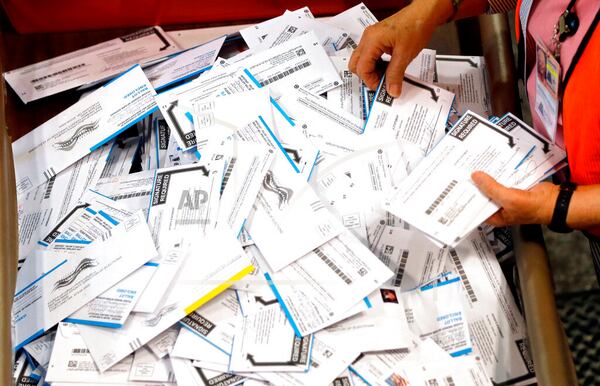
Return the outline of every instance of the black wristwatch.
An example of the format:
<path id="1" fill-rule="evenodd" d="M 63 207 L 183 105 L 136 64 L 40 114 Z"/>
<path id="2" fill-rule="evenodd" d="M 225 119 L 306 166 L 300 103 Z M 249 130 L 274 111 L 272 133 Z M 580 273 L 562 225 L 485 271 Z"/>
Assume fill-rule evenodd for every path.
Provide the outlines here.
<path id="1" fill-rule="evenodd" d="M 551 222 L 548 226 L 549 230 L 559 233 L 568 233 L 574 231 L 566 225 L 566 221 L 568 210 L 572 195 L 576 189 L 577 185 L 571 182 L 563 182 L 560 186 L 560 190 L 556 202 Z"/>

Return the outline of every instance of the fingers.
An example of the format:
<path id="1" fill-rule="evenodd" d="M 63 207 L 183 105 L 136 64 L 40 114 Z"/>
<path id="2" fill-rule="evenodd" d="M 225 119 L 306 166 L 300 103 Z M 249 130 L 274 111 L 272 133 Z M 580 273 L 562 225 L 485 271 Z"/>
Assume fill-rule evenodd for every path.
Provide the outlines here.
<path id="1" fill-rule="evenodd" d="M 376 65 L 377 62 L 383 53 L 383 50 L 373 45 L 365 45 L 360 53 L 356 63 L 356 73 L 370 89 L 375 90 L 378 86 L 380 79 L 379 73 L 377 72 Z"/>
<path id="2" fill-rule="evenodd" d="M 353 73 L 356 73 L 356 67 L 360 56 L 360 52 L 362 51 L 363 46 L 364 45 L 360 44 L 358 46 L 353 52 L 350 58 L 348 65 L 349 70 Z"/>
<path id="3" fill-rule="evenodd" d="M 401 93 L 403 79 L 407 64 L 402 53 L 398 52 L 393 52 L 391 60 L 387 68 L 386 73 L 386 89 L 389 94 L 393 97 L 399 97 Z"/>
<path id="4" fill-rule="evenodd" d="M 380 80 L 380 76 L 376 68 L 377 62 L 384 52 L 382 45 L 381 33 L 377 31 L 377 27 L 370 26 L 366 29 L 359 45 L 352 55 L 348 66 L 350 70 L 361 78 L 368 88 L 375 90 L 378 86 Z"/>
<path id="5" fill-rule="evenodd" d="M 494 227 L 503 227 L 509 225 L 506 220 L 504 214 L 504 209 L 501 208 L 501 209 L 487 219 L 485 222 L 486 223 Z"/>
<path id="6" fill-rule="evenodd" d="M 485 195 L 497 204 L 501 206 L 515 193 L 512 190 L 498 183 L 497 181 L 487 174 L 483 172 L 478 171 L 473 173 L 471 177 L 473 181 L 479 190 Z"/>

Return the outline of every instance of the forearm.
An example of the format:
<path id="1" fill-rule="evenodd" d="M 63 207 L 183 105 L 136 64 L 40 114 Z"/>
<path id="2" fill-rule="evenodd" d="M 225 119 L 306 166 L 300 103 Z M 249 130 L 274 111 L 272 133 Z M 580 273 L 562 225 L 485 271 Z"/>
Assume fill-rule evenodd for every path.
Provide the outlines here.
<path id="1" fill-rule="evenodd" d="M 420 9 L 417 13 L 430 20 L 427 21 L 434 23 L 437 26 L 444 24 L 450 19 L 455 20 L 468 17 L 481 15 L 485 12 L 488 4 L 487 0 L 464 0 L 460 3 L 457 13 L 454 9 L 452 0 L 413 0 L 410 6 Z"/>
<path id="2" fill-rule="evenodd" d="M 586 229 L 596 227 L 600 227 L 600 185 L 586 185 L 584 186 L 578 186 L 573 195 L 570 202 L 567 217 L 567 225 L 574 229 Z"/>

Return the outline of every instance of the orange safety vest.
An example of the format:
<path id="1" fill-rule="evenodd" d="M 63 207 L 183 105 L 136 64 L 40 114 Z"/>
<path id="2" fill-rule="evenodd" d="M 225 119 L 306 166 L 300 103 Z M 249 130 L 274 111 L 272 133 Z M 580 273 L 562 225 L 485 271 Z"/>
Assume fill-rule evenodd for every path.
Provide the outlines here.
<path id="1" fill-rule="evenodd" d="M 600 184 L 600 34 L 600 29 L 597 25 L 579 60 L 576 64 L 564 91 L 562 102 L 563 125 L 564 139 L 572 181 L 580 185 Z M 586 230 L 596 236 L 600 236 L 600 226 Z"/>
<path id="2" fill-rule="evenodd" d="M 584 38 L 579 49 L 581 54 L 575 56 L 572 72 L 567 79 L 562 98 L 562 124 L 564 143 L 567 153 L 570 175 L 570 180 L 580 185 L 587 185 L 600 184 L 600 29 L 599 24 L 592 23 L 588 34 L 590 38 Z M 515 29 L 517 42 L 526 35 L 520 32 L 519 11 L 522 0 L 518 0 L 515 18 Z M 596 236 L 600 236 L 600 226 L 587 230 Z"/>

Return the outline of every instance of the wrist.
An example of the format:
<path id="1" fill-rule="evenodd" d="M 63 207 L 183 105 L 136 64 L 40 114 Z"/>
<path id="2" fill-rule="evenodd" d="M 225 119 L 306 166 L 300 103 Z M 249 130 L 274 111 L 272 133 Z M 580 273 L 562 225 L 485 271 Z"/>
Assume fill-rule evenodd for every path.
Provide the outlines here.
<path id="1" fill-rule="evenodd" d="M 544 201 L 541 206 L 543 209 L 540 224 L 548 225 L 551 223 L 557 200 L 560 190 L 560 185 L 551 184 L 551 188 L 548 197 L 543 198 Z"/>
<path id="2" fill-rule="evenodd" d="M 567 221 L 571 199 L 577 187 L 576 184 L 569 182 L 564 182 L 560 185 L 558 194 L 549 227 L 550 230 L 560 233 L 567 233 L 573 230 L 568 224 Z"/>
<path id="3" fill-rule="evenodd" d="M 417 24 L 430 24 L 433 29 L 444 24 L 456 13 L 453 4 L 453 0 L 413 0 L 409 7 L 412 7 L 418 11 L 414 14 L 421 16 L 422 20 L 417 20 Z"/>

